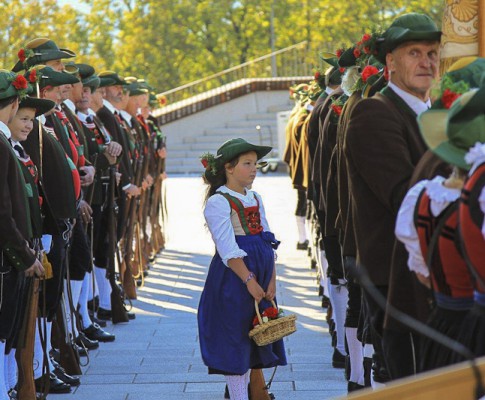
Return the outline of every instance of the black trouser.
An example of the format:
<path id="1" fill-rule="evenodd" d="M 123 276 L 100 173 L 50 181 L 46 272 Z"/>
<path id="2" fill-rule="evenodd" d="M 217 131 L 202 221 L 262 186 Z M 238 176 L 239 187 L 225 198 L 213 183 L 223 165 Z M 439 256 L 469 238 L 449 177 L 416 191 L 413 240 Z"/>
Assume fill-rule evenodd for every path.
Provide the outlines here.
<path id="1" fill-rule="evenodd" d="M 360 284 L 356 280 L 353 275 L 353 271 L 356 267 L 356 258 L 351 256 L 344 256 L 344 268 L 345 276 L 347 281 L 348 297 L 348 301 L 345 324 L 345 327 L 353 328 L 357 328 L 359 324 L 359 320 L 361 312 L 361 297 L 362 297 Z"/>
<path id="2" fill-rule="evenodd" d="M 415 364 L 419 358 L 419 351 L 420 345 L 419 340 L 419 336 L 410 332 L 404 332 L 385 329 L 383 335 L 383 349 L 389 374 L 392 379 L 397 379 L 413 375 L 418 371 Z"/>
<path id="3" fill-rule="evenodd" d="M 91 251 L 86 232 L 85 233 L 83 222 L 79 210 L 78 213 L 76 223 L 73 228 L 69 256 L 69 276 L 71 280 L 83 281 L 86 273 L 92 271 L 92 260 Z"/>
<path id="4" fill-rule="evenodd" d="M 330 279 L 331 284 L 335 285 L 339 284 L 338 279 L 344 279 L 344 275 L 342 259 L 341 248 L 337 235 L 333 236 L 327 236 L 323 237 L 323 242 L 325 251 L 325 255 L 328 262 L 328 269 L 327 274 Z"/>
<path id="5" fill-rule="evenodd" d="M 307 208 L 307 204 L 306 191 L 303 189 L 296 189 L 297 191 L 297 204 L 295 212 L 296 217 L 297 216 L 304 217 L 306 216 Z"/>

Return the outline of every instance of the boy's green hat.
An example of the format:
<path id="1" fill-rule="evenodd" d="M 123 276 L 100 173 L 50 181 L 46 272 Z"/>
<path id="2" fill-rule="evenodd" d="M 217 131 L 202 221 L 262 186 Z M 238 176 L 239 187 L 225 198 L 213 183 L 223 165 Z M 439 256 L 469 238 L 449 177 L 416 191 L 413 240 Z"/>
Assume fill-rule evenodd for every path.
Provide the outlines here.
<path id="1" fill-rule="evenodd" d="M 378 53 L 376 57 L 381 63 L 386 64 L 386 55 L 391 52 L 403 43 L 411 41 L 435 41 L 439 42 L 441 37 L 442 32 L 438 28 L 434 21 L 428 15 L 417 13 L 408 13 L 396 18 L 382 36 L 383 37 L 377 39 L 377 45 Z"/>
<path id="2" fill-rule="evenodd" d="M 30 70 L 25 73 L 25 77 L 29 78 L 34 70 L 36 71 L 37 79 L 39 83 L 39 88 L 42 89 L 48 86 L 56 87 L 67 84 L 74 84 L 79 82 L 79 79 L 74 75 L 70 73 L 66 72 L 60 72 L 55 70 L 48 66 L 42 65 L 36 65 Z"/>
<path id="3" fill-rule="evenodd" d="M 75 53 L 69 50 L 59 48 L 54 41 L 47 38 L 37 38 L 27 43 L 24 47 L 19 50 L 18 55 L 19 60 L 13 68 L 14 73 L 26 69 L 28 69 L 34 65 L 43 64 L 47 61 L 76 57 Z"/>
<path id="4" fill-rule="evenodd" d="M 56 103 L 53 101 L 47 99 L 43 99 L 27 96 L 23 99 L 22 99 L 19 105 L 19 108 L 31 108 L 36 110 L 36 117 L 46 113 L 55 107 Z"/>
<path id="5" fill-rule="evenodd" d="M 457 166 L 463 169 L 467 170 L 471 167 L 466 162 L 464 157 L 468 150 L 478 142 L 485 143 L 485 85 L 477 89 L 473 89 L 464 94 L 455 101 L 450 109 L 445 109 L 429 110 L 423 113 L 418 117 L 418 121 L 421 133 L 428 147 L 441 158 L 449 163 Z"/>
<path id="6" fill-rule="evenodd" d="M 0 100 L 6 99 L 11 97 L 18 96 L 22 98 L 32 91 L 32 87 L 30 85 L 28 81 L 23 75 L 14 73 L 14 72 L 2 69 L 0 69 Z"/>

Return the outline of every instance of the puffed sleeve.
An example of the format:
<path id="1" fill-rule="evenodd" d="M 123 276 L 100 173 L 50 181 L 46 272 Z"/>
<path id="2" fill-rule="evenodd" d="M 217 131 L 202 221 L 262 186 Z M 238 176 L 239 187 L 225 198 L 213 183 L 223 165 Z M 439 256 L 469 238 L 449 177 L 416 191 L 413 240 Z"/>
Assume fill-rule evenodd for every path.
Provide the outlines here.
<path id="1" fill-rule="evenodd" d="M 485 187 L 483 187 L 481 193 L 479 197 L 479 202 L 481 211 L 485 214 Z M 482 226 L 482 234 L 485 240 L 485 217 Z"/>
<path id="2" fill-rule="evenodd" d="M 428 181 L 424 180 L 419 182 L 408 191 L 399 209 L 396 222 L 395 235 L 405 246 L 409 254 L 408 261 L 408 266 L 411 271 L 418 273 L 426 277 L 429 277 L 429 270 L 422 255 L 417 232 L 414 222 L 414 212 L 418 198 Z"/>
<path id="3" fill-rule="evenodd" d="M 222 260 L 225 265 L 228 266 L 227 261 L 234 258 L 244 258 L 248 254 L 239 247 L 236 242 L 234 230 L 231 221 L 231 209 L 229 203 L 224 196 L 215 194 L 208 199 L 204 211 L 204 216 L 208 227 L 216 247 L 216 249 Z"/>

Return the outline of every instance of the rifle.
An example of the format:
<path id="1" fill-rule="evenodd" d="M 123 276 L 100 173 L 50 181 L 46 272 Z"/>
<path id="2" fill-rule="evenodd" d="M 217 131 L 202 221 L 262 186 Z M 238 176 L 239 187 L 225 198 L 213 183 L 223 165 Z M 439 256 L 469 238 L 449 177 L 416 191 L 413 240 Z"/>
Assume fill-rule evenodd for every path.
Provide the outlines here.
<path id="1" fill-rule="evenodd" d="M 124 307 L 124 300 L 122 292 L 116 280 L 115 273 L 115 257 L 117 238 L 116 220 L 117 214 L 115 199 L 116 173 L 116 167 L 110 166 L 109 171 L 109 184 L 107 204 L 109 208 L 108 221 L 109 247 L 109 262 L 107 272 L 108 278 L 112 289 L 111 294 L 111 303 L 112 323 L 128 322 L 129 320 L 128 315 Z"/>
<path id="2" fill-rule="evenodd" d="M 60 363 L 69 375 L 81 375 L 82 373 L 80 366 L 80 357 L 77 349 L 72 340 L 72 336 L 67 327 L 67 317 L 65 311 L 65 303 L 64 292 L 61 301 L 57 310 L 56 316 L 58 344 L 60 355 Z"/>
<path id="3" fill-rule="evenodd" d="M 136 299 L 136 288 L 134 280 L 134 276 L 139 276 L 140 272 L 140 268 L 137 262 L 132 260 L 133 256 L 133 239 L 136 220 L 137 202 L 136 198 L 133 197 L 129 199 L 129 204 L 127 207 L 127 211 L 126 228 L 123 235 L 124 241 L 123 246 L 122 262 L 120 266 L 120 273 L 123 278 L 122 281 L 125 292 L 130 299 Z M 142 160 L 138 159 L 135 166 L 135 179 L 134 183 L 137 187 L 141 185 L 142 175 Z"/>
<path id="4" fill-rule="evenodd" d="M 153 246 L 154 250 L 154 254 L 158 254 L 164 247 L 165 242 L 159 219 L 160 219 L 160 213 L 162 194 L 162 190 L 163 180 L 161 174 L 164 168 L 164 160 L 160 158 L 157 162 L 157 173 L 156 180 L 153 191 L 153 195 L 150 213 L 151 231 Z"/>
<path id="5" fill-rule="evenodd" d="M 268 388 L 265 381 L 262 369 L 252 369 L 250 375 L 250 396 L 251 400 L 270 400 L 270 397 L 268 393 Z"/>
<path id="6" fill-rule="evenodd" d="M 36 320 L 38 304 L 39 286 L 39 279 L 35 278 L 27 278 L 26 282 L 27 302 L 26 310 L 19 333 L 18 342 L 15 356 L 18 364 L 18 398 L 24 400 L 36 400 L 36 392 L 33 375 L 33 365 L 34 347 Z"/>

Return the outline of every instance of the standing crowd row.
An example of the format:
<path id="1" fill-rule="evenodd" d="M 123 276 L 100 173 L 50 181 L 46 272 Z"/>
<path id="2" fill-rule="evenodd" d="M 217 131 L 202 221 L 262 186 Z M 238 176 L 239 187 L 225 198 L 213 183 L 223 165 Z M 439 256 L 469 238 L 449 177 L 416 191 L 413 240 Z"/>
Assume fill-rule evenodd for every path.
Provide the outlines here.
<path id="1" fill-rule="evenodd" d="M 464 359 L 462 355 L 442 346 L 396 319 L 394 308 L 426 324 L 455 341 L 462 343 L 476 356 L 485 355 L 485 224 L 485 58 L 463 57 L 439 77 L 441 31 L 427 15 L 412 13 L 398 17 L 384 31 L 365 34 L 358 43 L 321 57 L 330 67 L 325 71 L 316 73 L 313 82 L 291 88 L 296 103 L 287 126 L 287 143 L 284 159 L 288 164 L 293 185 L 299 195 L 296 215 L 299 232 L 298 249 L 308 250 L 317 273 L 319 288 L 333 340 L 333 367 L 345 369 L 349 392 L 369 386 L 377 387 L 389 381 L 451 364 Z M 363 285 L 362 275 L 367 275 L 373 285 Z M 387 301 L 387 307 L 378 305 L 379 296 Z"/>
<path id="2" fill-rule="evenodd" d="M 0 362 L 0 399 L 35 399 L 51 393 L 69 393 L 72 387 L 80 384 L 81 367 L 89 350 L 97 348 L 100 342 L 114 342 L 115 336 L 103 329 L 109 320 L 113 323 L 127 322 L 136 317 L 129 309 L 130 300 L 136 298 L 137 286 L 141 286 L 153 259 L 164 247 L 163 224 L 165 212 L 162 187 L 165 176 L 165 139 L 150 109 L 160 106 L 148 83 L 135 77 L 123 78 L 114 71 L 97 72 L 90 65 L 68 61 L 76 57 L 72 51 L 60 48 L 50 38 L 36 38 L 18 50 L 18 61 L 12 70 L 0 70 L 0 353 L 5 357 Z"/>

